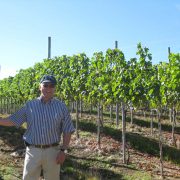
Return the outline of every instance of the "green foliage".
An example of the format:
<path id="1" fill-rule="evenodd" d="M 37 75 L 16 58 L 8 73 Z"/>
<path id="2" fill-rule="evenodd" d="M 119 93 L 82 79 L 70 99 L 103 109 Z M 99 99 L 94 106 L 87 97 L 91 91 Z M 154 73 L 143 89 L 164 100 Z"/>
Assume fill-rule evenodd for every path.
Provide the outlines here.
<path id="1" fill-rule="evenodd" d="M 80 99 L 94 103 L 101 102 L 104 104 L 114 104 L 122 100 L 128 105 L 131 104 L 135 107 L 160 108 L 164 106 L 172 108 L 173 107 L 179 108 L 180 92 L 180 54 L 175 54 L 171 53 L 169 56 L 169 63 L 160 63 L 156 65 L 152 65 L 152 56 L 148 48 L 142 47 L 141 43 L 138 43 L 137 48 L 137 52 L 138 58 L 132 58 L 127 61 L 122 51 L 118 49 L 107 49 L 106 53 L 100 52 L 95 52 L 91 59 L 87 57 L 85 53 L 69 56 L 64 55 L 60 57 L 55 57 L 52 59 L 44 59 L 42 63 L 37 63 L 32 67 L 25 69 L 21 69 L 14 77 L 10 77 L 0 80 L 0 98 L 10 97 L 21 102 L 37 97 L 39 94 L 39 82 L 41 77 L 45 74 L 53 74 L 57 79 L 58 83 L 56 93 L 57 97 L 66 101 L 72 101 Z"/>

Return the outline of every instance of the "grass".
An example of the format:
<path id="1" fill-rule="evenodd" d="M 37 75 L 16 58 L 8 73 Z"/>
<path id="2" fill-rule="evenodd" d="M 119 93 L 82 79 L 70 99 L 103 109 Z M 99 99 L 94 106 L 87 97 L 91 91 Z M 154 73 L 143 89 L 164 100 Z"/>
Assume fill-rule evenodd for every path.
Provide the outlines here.
<path id="1" fill-rule="evenodd" d="M 0 180 L 2 179 L 3 180 L 19 180 L 21 177 L 20 178 L 16 170 L 13 166 L 7 166 L 9 167 L 5 166 L 1 166 L 0 169 Z"/>
<path id="2" fill-rule="evenodd" d="M 64 165 L 64 168 L 61 170 L 64 177 L 66 175 L 70 177 L 75 177 L 73 178 L 79 180 L 81 179 L 86 180 L 90 178 L 98 179 L 98 180 L 102 179 L 105 180 L 109 179 L 118 180 L 122 179 L 123 177 L 124 176 L 119 173 L 117 173 L 112 170 L 110 170 L 109 166 L 102 165 L 102 161 L 100 161 L 98 162 L 93 159 L 74 159 L 71 156 L 69 160 L 68 158 Z"/>
<path id="3" fill-rule="evenodd" d="M 131 175 L 125 175 L 124 179 L 127 180 L 152 180 L 152 176 L 150 174 L 143 172 L 136 172 Z"/>

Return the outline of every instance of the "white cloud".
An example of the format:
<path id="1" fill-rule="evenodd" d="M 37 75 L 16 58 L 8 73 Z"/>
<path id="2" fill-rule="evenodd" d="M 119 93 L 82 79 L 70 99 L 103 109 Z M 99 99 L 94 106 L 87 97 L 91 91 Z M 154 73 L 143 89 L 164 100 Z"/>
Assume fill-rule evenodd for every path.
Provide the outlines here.
<path id="1" fill-rule="evenodd" d="M 6 78 L 10 76 L 15 76 L 16 73 L 17 75 L 17 69 L 16 69 L 12 67 L 10 67 L 0 66 L 0 79 L 2 79 Z"/>

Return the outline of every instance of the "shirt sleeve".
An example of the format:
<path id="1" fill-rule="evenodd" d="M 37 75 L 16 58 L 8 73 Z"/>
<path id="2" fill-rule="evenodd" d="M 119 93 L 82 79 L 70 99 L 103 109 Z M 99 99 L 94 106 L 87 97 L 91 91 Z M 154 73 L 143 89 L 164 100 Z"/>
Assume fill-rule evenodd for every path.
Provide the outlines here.
<path id="1" fill-rule="evenodd" d="M 8 119 L 9 119 L 14 123 L 16 127 L 20 127 L 25 121 L 26 123 L 27 118 L 26 113 L 26 105 L 24 106 L 20 109 L 11 115 L 10 115 Z"/>
<path id="2" fill-rule="evenodd" d="M 64 115 L 64 119 L 62 125 L 62 132 L 65 133 L 73 133 L 75 130 L 71 117 L 69 112 L 65 104 L 64 105 L 63 109 Z"/>

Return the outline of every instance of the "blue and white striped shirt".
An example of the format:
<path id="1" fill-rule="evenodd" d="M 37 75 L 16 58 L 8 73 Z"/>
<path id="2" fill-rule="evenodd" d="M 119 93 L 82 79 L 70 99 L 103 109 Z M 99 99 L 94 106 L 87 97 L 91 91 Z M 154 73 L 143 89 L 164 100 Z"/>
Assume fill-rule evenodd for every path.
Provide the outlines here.
<path id="1" fill-rule="evenodd" d="M 9 119 L 13 121 L 14 124 L 18 127 L 20 127 L 25 121 L 27 124 L 27 129 L 24 135 L 23 134 L 23 139 L 30 144 L 38 145 L 42 145 L 55 143 L 60 142 L 62 133 L 71 133 L 75 130 L 69 113 L 67 108 L 65 104 L 59 100 L 55 98 L 49 101 L 51 102 L 45 103 L 43 102 L 41 97 L 37 98 L 37 99 L 29 101 L 18 111 L 10 116 Z"/>

